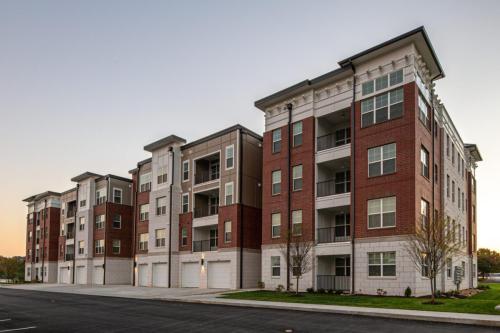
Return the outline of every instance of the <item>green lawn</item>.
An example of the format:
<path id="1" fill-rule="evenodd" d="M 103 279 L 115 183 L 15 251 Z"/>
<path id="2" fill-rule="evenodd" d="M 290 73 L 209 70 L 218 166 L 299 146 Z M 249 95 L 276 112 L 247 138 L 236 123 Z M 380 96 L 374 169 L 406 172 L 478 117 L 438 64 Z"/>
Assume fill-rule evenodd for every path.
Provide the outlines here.
<path id="1" fill-rule="evenodd" d="M 290 302 L 295 303 L 338 305 L 385 308 L 390 308 L 431 311 L 453 312 L 500 315 L 500 312 L 494 309 L 496 305 L 500 305 L 500 284 L 489 284 L 491 289 L 483 291 L 477 295 L 464 299 L 439 299 L 438 301 L 445 304 L 436 305 L 422 304 L 429 300 L 426 298 L 412 298 L 381 296 L 358 296 L 346 295 L 314 294 L 304 293 L 300 298 L 284 292 L 266 291 L 256 291 L 232 293 L 222 296 L 223 298 L 248 300 Z"/>

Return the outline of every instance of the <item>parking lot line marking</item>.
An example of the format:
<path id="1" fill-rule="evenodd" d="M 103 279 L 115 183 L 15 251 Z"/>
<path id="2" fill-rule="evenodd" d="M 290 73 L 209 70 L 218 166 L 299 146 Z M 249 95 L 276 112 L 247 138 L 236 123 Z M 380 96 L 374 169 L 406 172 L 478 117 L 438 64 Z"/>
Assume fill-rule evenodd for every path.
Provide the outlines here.
<path id="1" fill-rule="evenodd" d="M 36 327 L 37 326 L 32 326 L 32 327 L 16 328 L 14 329 L 0 330 L 0 333 L 7 332 L 17 331 L 24 330 L 35 329 Z"/>

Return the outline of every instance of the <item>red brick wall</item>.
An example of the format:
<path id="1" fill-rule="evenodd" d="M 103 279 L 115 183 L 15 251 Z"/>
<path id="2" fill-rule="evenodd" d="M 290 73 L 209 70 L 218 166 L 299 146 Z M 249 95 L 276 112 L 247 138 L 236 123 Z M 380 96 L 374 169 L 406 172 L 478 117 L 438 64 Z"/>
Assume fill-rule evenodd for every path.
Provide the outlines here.
<path id="1" fill-rule="evenodd" d="M 106 257 L 132 257 L 132 251 L 133 217 L 132 206 L 125 205 L 108 202 L 108 206 L 106 220 L 106 239 L 105 243 L 106 249 Z M 113 216 L 116 214 L 121 215 L 121 228 L 117 229 L 113 228 Z M 112 240 L 120 240 L 120 254 L 113 254 L 112 249 Z"/>
<path id="2" fill-rule="evenodd" d="M 149 204 L 149 199 L 150 191 L 146 191 L 137 193 L 137 201 L 135 204 L 135 211 L 136 215 L 135 219 L 136 223 L 136 235 L 135 239 L 136 247 L 136 253 L 142 253 L 140 254 L 148 253 L 148 250 L 139 250 L 139 239 L 140 241 L 139 235 L 143 233 L 149 233 L 149 220 L 140 221 L 140 206 L 144 204 Z M 134 188 L 137 186 L 136 175 L 134 175 Z M 147 246 L 151 246 L 155 244 L 150 244 Z"/>
<path id="3" fill-rule="evenodd" d="M 26 241 L 26 262 L 34 262 L 35 260 L 36 252 L 35 254 L 36 234 L 36 213 L 33 213 L 33 221 L 30 225 L 29 220 L 29 215 L 28 213 L 26 217 L 27 229 L 25 237 Z M 32 233 L 32 237 L 31 241 L 28 241 L 28 237 L 30 230 Z M 29 254 L 29 249 L 33 250 L 32 251 L 32 256 L 30 259 Z"/>
<path id="4" fill-rule="evenodd" d="M 281 153 L 272 154 L 272 131 L 264 132 L 263 145 L 263 184 L 262 188 L 263 194 L 262 225 L 262 245 L 285 243 L 288 233 L 289 213 L 287 209 L 289 188 L 288 180 L 289 166 L 287 165 L 288 129 L 288 125 L 282 127 L 281 136 L 282 140 L 281 145 Z M 303 145 L 291 148 L 291 167 L 302 163 L 303 167 L 303 188 L 301 191 L 293 192 L 291 196 L 291 210 L 302 209 L 303 223 L 303 238 L 306 240 L 313 240 L 315 232 L 314 209 L 315 177 L 314 178 L 315 166 L 315 124 L 314 117 L 310 117 L 303 120 Z M 271 214 L 275 212 L 281 212 L 281 237 L 273 239 L 271 236 Z M 282 180 L 281 185 L 281 194 L 274 196 L 271 195 L 272 179 L 272 171 L 281 169 Z"/>
<path id="5" fill-rule="evenodd" d="M 60 222 L 60 208 L 48 207 L 47 210 L 47 215 L 45 218 L 41 217 L 40 228 L 41 226 L 41 234 L 40 251 L 43 251 L 43 261 L 57 261 L 58 259 L 59 238 Z M 48 236 L 49 237 L 45 238 L 45 229 L 48 229 Z M 41 256 L 39 260 L 42 260 Z M 46 248 L 43 250 L 41 249 Z M 36 239 L 36 233 L 35 236 Z"/>
<path id="6" fill-rule="evenodd" d="M 192 249 L 192 212 L 187 212 L 189 213 L 179 214 L 179 250 L 182 251 L 191 251 Z M 182 246 L 182 228 L 184 228 L 184 226 L 187 230 L 187 244 L 184 246 Z"/>

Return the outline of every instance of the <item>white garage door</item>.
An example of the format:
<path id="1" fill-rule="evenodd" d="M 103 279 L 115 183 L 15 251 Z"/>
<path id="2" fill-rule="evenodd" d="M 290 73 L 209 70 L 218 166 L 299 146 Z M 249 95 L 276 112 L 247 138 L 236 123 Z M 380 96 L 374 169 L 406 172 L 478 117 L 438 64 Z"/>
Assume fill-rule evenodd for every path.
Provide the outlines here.
<path id="1" fill-rule="evenodd" d="M 146 264 L 142 264 L 138 265 L 138 285 L 141 286 L 147 286 L 148 284 L 148 265 Z"/>
<path id="2" fill-rule="evenodd" d="M 70 281 L 70 272 L 71 270 L 66 267 L 62 267 L 60 268 L 59 279 L 59 283 L 64 284 L 68 284 Z"/>
<path id="3" fill-rule="evenodd" d="M 77 266 L 76 269 L 76 277 L 75 275 L 76 280 L 76 284 L 86 284 L 86 273 L 85 266 Z"/>
<path id="4" fill-rule="evenodd" d="M 104 275 L 104 270 L 102 266 L 94 266 L 93 273 L 93 284 L 103 285 Z"/>
<path id="5" fill-rule="evenodd" d="M 195 263 L 183 263 L 182 265 L 181 276 L 181 286 L 183 287 L 198 288 L 200 284 L 200 271 L 201 267 L 199 263 L 197 262 L 193 262 Z"/>
<path id="6" fill-rule="evenodd" d="M 223 261 L 219 262 L 208 262 L 208 288 L 231 288 L 231 270 L 230 261 Z"/>
<path id="7" fill-rule="evenodd" d="M 168 286 L 167 275 L 168 277 L 167 263 L 154 263 L 152 267 L 153 277 L 153 287 L 166 287 Z"/>

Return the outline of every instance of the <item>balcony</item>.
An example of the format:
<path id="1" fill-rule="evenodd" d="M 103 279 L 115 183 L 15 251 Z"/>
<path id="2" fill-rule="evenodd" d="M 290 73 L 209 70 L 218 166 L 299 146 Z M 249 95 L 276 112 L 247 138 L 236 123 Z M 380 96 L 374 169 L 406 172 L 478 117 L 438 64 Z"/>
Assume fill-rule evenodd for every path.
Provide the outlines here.
<path id="1" fill-rule="evenodd" d="M 350 128 L 345 128 L 336 131 L 335 133 L 331 133 L 321 136 L 317 138 L 317 151 L 321 151 L 333 148 L 342 146 L 350 143 L 351 141 L 350 132 Z"/>
<path id="2" fill-rule="evenodd" d="M 220 154 L 218 151 L 217 153 L 195 160 L 194 173 L 195 185 L 199 185 L 205 183 L 217 180 L 220 178 Z"/>
<path id="3" fill-rule="evenodd" d="M 317 231 L 317 243 L 328 243 L 341 242 L 345 242 L 350 240 L 350 235 L 346 235 L 345 231 L 338 232 L 336 227 L 328 227 L 326 228 L 318 228 Z"/>
<path id="4" fill-rule="evenodd" d="M 216 251 L 218 247 L 218 225 L 211 225 L 209 226 L 197 227 L 193 228 L 193 247 L 192 252 L 201 252 Z"/>
<path id="5" fill-rule="evenodd" d="M 346 193 L 350 192 L 350 173 L 348 170 L 346 174 L 341 174 L 339 173 L 335 179 L 326 180 L 317 183 L 317 197 L 321 197 L 333 195 Z"/>
<path id="6" fill-rule="evenodd" d="M 350 205 L 350 194 L 351 190 L 350 185 L 350 157 L 347 157 L 317 164 L 316 204 L 317 209 Z"/>
<path id="7" fill-rule="evenodd" d="M 316 240 L 317 244 L 333 243 L 346 242 L 350 241 L 350 206 L 343 206 L 334 208 L 320 209 L 317 210 L 317 232 Z"/>
<path id="8" fill-rule="evenodd" d="M 197 241 L 193 241 L 193 252 L 202 252 L 215 251 L 217 250 L 218 240 L 216 237 L 215 239 L 201 240 Z"/>
<path id="9" fill-rule="evenodd" d="M 317 256 L 317 262 L 318 272 L 316 278 L 316 288 L 320 289 L 342 291 L 350 291 L 351 287 L 350 265 L 350 255 L 330 255 L 326 256 Z"/>
<path id="10" fill-rule="evenodd" d="M 317 118 L 316 158 L 316 162 L 320 163 L 350 156 L 351 153 L 350 148 L 351 137 L 350 120 L 350 114 L 349 110 L 342 110 L 337 112 L 331 113 L 325 116 Z"/>
<path id="11" fill-rule="evenodd" d="M 219 189 L 212 189 L 206 191 L 195 193 L 194 198 L 194 218 L 200 218 L 217 215 L 219 206 Z"/>
<path id="12" fill-rule="evenodd" d="M 350 291 L 351 277 L 349 276 L 322 275 L 317 275 L 317 289 L 331 290 L 340 291 Z"/>
<path id="13" fill-rule="evenodd" d="M 74 259 L 74 255 L 73 253 L 69 254 L 71 253 L 67 253 L 66 255 L 65 253 L 65 261 L 71 261 Z"/>

